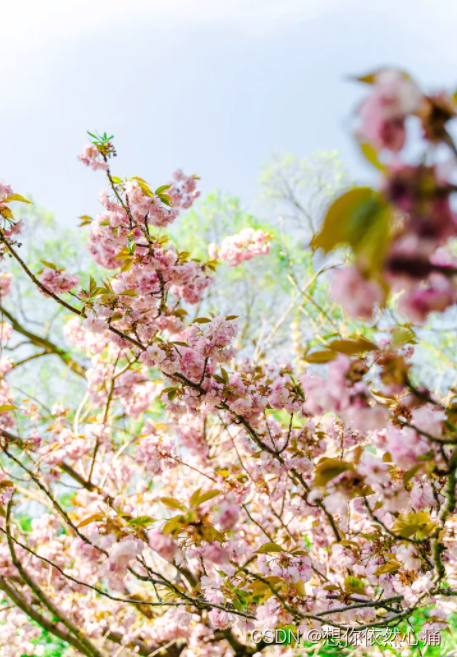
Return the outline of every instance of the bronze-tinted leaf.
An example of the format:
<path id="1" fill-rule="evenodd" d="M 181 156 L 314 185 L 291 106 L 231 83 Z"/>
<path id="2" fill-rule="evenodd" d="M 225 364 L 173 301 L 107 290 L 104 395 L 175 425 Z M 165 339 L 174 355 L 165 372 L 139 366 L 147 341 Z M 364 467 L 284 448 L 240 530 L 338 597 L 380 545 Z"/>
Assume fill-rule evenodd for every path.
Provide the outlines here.
<path id="1" fill-rule="evenodd" d="M 256 553 L 261 554 L 271 553 L 284 552 L 284 548 L 273 542 L 267 542 L 255 551 Z"/>
<path id="2" fill-rule="evenodd" d="M 322 364 L 330 362 L 336 358 L 336 352 L 329 350 L 325 350 L 323 351 L 319 351 L 307 353 L 304 358 L 305 361 L 311 364 Z"/>
<path id="3" fill-rule="evenodd" d="M 327 483 L 347 470 L 353 470 L 354 468 L 353 464 L 341 460 L 329 458 L 323 458 L 317 465 L 315 471 L 315 487 L 324 487 Z"/>

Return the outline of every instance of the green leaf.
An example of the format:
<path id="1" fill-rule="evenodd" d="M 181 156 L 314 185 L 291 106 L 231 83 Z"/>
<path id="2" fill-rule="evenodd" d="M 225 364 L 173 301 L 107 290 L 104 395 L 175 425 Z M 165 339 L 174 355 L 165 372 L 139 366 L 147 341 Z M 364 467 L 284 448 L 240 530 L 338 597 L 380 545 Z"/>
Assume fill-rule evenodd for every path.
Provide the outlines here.
<path id="1" fill-rule="evenodd" d="M 157 195 L 159 195 L 163 192 L 170 188 L 173 185 L 169 184 L 165 184 L 167 185 L 163 185 L 157 188 L 154 193 Z"/>
<path id="2" fill-rule="evenodd" d="M 355 577 L 351 576 L 346 576 L 344 582 L 345 590 L 349 593 L 359 594 L 362 595 L 366 595 L 365 586 L 361 580 Z"/>
<path id="3" fill-rule="evenodd" d="M 0 413 L 4 412 L 8 412 L 17 409 L 17 408 L 15 405 L 11 404 L 5 404 L 0 406 Z"/>
<path id="4" fill-rule="evenodd" d="M 172 207 L 171 206 L 172 202 L 172 198 L 169 196 L 165 194 L 159 194 L 159 197 L 162 202 L 168 206 Z"/>
<path id="5" fill-rule="evenodd" d="M 40 262 L 50 269 L 57 270 L 57 269 L 56 265 L 50 262 L 44 260 L 40 260 Z"/>
<path id="6" fill-rule="evenodd" d="M 390 211 L 389 207 L 378 193 L 368 187 L 357 187 L 345 192 L 334 201 L 328 209 L 320 232 L 314 236 L 311 245 L 314 250 L 320 248 L 326 253 L 344 244 L 349 245 L 367 272 L 373 273 L 381 270 L 384 257 L 389 241 L 389 233 Z"/>
<path id="7" fill-rule="evenodd" d="M 190 505 L 195 508 L 221 494 L 221 490 L 211 490 L 204 493 L 200 493 L 200 489 L 191 496 L 190 501 Z"/>
<path id="8" fill-rule="evenodd" d="M 148 516 L 139 516 L 128 521 L 128 524 L 132 526 L 144 527 L 156 522 L 156 520 Z"/>
<path id="9" fill-rule="evenodd" d="M 284 552 L 284 548 L 273 542 L 268 542 L 259 547 L 255 552 L 259 554 L 273 553 Z"/>
<path id="10" fill-rule="evenodd" d="M 123 182 L 121 178 L 113 176 L 112 177 L 112 182 L 116 184 L 118 184 Z"/>
<path id="11" fill-rule="evenodd" d="M 431 520 L 430 515 L 426 512 L 418 512 L 398 516 L 392 527 L 392 531 L 407 539 L 417 533 L 419 538 L 430 535 L 436 528 L 436 524 Z"/>
<path id="12" fill-rule="evenodd" d="M 172 518 L 165 523 L 161 531 L 166 535 L 171 534 L 175 532 L 179 532 L 187 525 L 186 520 L 183 515 L 179 515 Z"/>
<path id="13" fill-rule="evenodd" d="M 176 509 L 183 510 L 183 511 L 187 508 L 177 500 L 175 498 L 169 497 L 161 497 L 160 499 L 162 503 L 166 506 L 171 509 Z"/>

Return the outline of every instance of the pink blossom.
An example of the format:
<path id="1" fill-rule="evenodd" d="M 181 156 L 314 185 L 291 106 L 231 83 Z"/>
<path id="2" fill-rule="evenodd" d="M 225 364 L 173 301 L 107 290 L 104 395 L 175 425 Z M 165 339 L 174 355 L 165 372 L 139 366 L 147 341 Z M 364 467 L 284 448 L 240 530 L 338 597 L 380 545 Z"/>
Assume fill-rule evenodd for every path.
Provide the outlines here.
<path id="1" fill-rule="evenodd" d="M 208 248 L 209 254 L 211 258 L 219 258 L 228 262 L 233 266 L 241 265 L 241 262 L 249 260 L 260 255 L 265 255 L 269 253 L 271 246 L 271 236 L 267 233 L 260 229 L 256 230 L 252 228 L 245 228 L 239 234 L 224 238 L 220 247 L 218 247 L 214 244 L 210 244 Z"/>
<path id="2" fill-rule="evenodd" d="M 4 297 L 10 294 L 12 282 L 12 274 L 5 272 L 0 272 L 0 297 Z"/>
<path id="3" fill-rule="evenodd" d="M 8 342 L 12 335 L 12 325 L 7 322 L 3 322 L 0 326 L 0 335 L 1 343 L 4 345 Z"/>
<path id="4" fill-rule="evenodd" d="M 229 560 L 229 554 L 227 550 L 223 548 L 219 543 L 213 543 L 208 545 L 203 548 L 203 556 L 210 561 L 216 564 L 223 564 Z"/>
<path id="5" fill-rule="evenodd" d="M 375 305 L 383 303 L 385 299 L 385 293 L 381 286 L 375 281 L 364 278 L 355 265 L 339 270 L 334 279 L 332 289 L 333 299 L 342 305 L 346 313 L 351 317 L 358 317 L 369 320 L 372 319 Z"/>
<path id="6" fill-rule="evenodd" d="M 332 514 L 337 514 L 342 515 L 348 513 L 348 502 L 344 495 L 340 492 L 332 493 L 324 498 L 323 503 L 327 511 Z"/>
<path id="7" fill-rule="evenodd" d="M 4 202 L 7 197 L 12 195 L 13 193 L 12 187 L 7 183 L 4 183 L 6 182 L 0 180 L 0 202 Z"/>
<path id="8" fill-rule="evenodd" d="M 159 531 L 155 530 L 148 531 L 148 538 L 149 544 L 153 550 L 157 552 L 163 559 L 172 563 L 176 554 L 178 551 L 178 547 L 170 535 L 165 535 Z"/>
<path id="9" fill-rule="evenodd" d="M 230 497 L 226 498 L 219 506 L 217 514 L 215 516 L 215 520 L 219 525 L 224 532 L 233 528 L 239 520 L 240 512 L 238 505 L 231 501 Z"/>
<path id="10" fill-rule="evenodd" d="M 55 294 L 61 294 L 69 291 L 75 287 L 79 282 L 79 276 L 66 273 L 61 270 L 57 270 L 46 267 L 43 271 L 41 278 L 41 282 L 47 289 Z M 47 296 L 45 292 L 41 292 Z"/>
<path id="11" fill-rule="evenodd" d="M 359 111 L 361 122 L 360 135 L 369 141 L 378 149 L 386 148 L 394 152 L 399 152 L 405 143 L 406 133 L 404 122 L 406 117 L 418 109 L 422 98 L 422 94 L 416 84 L 399 71 L 393 70 L 385 70 L 378 72 L 371 93 L 363 103 Z"/>
<path id="12" fill-rule="evenodd" d="M 407 315 L 411 321 L 419 324 L 424 322 L 430 312 L 442 312 L 447 308 L 456 303 L 457 297 L 457 288 L 454 282 L 446 276 L 436 273 L 431 276 L 427 287 L 419 287 L 409 292 L 405 292 L 400 299 L 399 306 L 400 311 Z"/>
<path id="13" fill-rule="evenodd" d="M 102 157 L 97 147 L 93 144 L 86 144 L 83 148 L 82 153 L 77 157 L 81 162 L 87 166 L 89 166 L 94 170 L 108 170 L 108 164 L 100 158 Z"/>
<path id="14" fill-rule="evenodd" d="M 90 332 L 99 334 L 100 333 L 104 333 L 108 328 L 107 322 L 105 320 L 95 317 L 89 317 L 84 320 L 83 326 L 85 330 Z"/>
<path id="15" fill-rule="evenodd" d="M 232 623 L 232 615 L 227 612 L 217 609 L 212 609 L 209 614 L 209 618 L 212 626 L 216 629 L 221 629 L 221 630 L 229 628 Z"/>
<path id="16" fill-rule="evenodd" d="M 137 555 L 141 553 L 143 546 L 139 540 L 126 538 L 114 544 L 109 551 L 109 559 L 111 563 L 115 565 L 118 569 L 123 570 L 135 559 Z"/>

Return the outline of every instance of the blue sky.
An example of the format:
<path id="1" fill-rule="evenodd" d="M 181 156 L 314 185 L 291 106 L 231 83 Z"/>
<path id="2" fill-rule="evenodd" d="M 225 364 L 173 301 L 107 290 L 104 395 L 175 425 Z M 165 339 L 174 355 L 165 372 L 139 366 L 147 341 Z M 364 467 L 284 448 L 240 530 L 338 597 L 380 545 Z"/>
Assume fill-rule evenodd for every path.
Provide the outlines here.
<path id="1" fill-rule="evenodd" d="M 138 175 L 157 185 L 167 181 L 175 168 L 200 174 L 203 193 L 219 188 L 242 197 L 248 205 L 256 195 L 260 165 L 275 151 L 289 151 L 303 157 L 319 149 L 338 149 L 354 176 L 364 176 L 364 168 L 350 138 L 348 123 L 362 90 L 347 79 L 347 75 L 361 73 L 385 64 L 398 65 L 412 73 L 427 88 L 457 88 L 456 0 L 296 0 L 77 0 L 20 0 L 3 4 L 0 46 L 1 113 L 0 130 L 0 176 L 21 193 L 31 193 L 39 204 L 54 212 L 59 221 L 75 226 L 77 215 L 97 213 L 97 192 L 103 185 L 102 174 L 89 171 L 76 160 L 88 129 L 113 132 L 119 155 L 114 168 L 117 175 Z"/>

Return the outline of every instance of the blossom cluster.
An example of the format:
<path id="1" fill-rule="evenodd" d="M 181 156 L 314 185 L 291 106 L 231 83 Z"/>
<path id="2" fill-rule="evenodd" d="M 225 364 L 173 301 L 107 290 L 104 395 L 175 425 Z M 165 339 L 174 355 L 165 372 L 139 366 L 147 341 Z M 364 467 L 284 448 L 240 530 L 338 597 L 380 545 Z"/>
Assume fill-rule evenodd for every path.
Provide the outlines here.
<path id="1" fill-rule="evenodd" d="M 261 255 L 267 255 L 271 247 L 271 236 L 261 229 L 245 228 L 238 234 L 224 238 L 220 246 L 213 243 L 209 245 L 208 250 L 209 254 L 212 259 L 220 259 L 224 261 L 229 262 L 231 266 L 236 266 L 244 262 Z"/>

